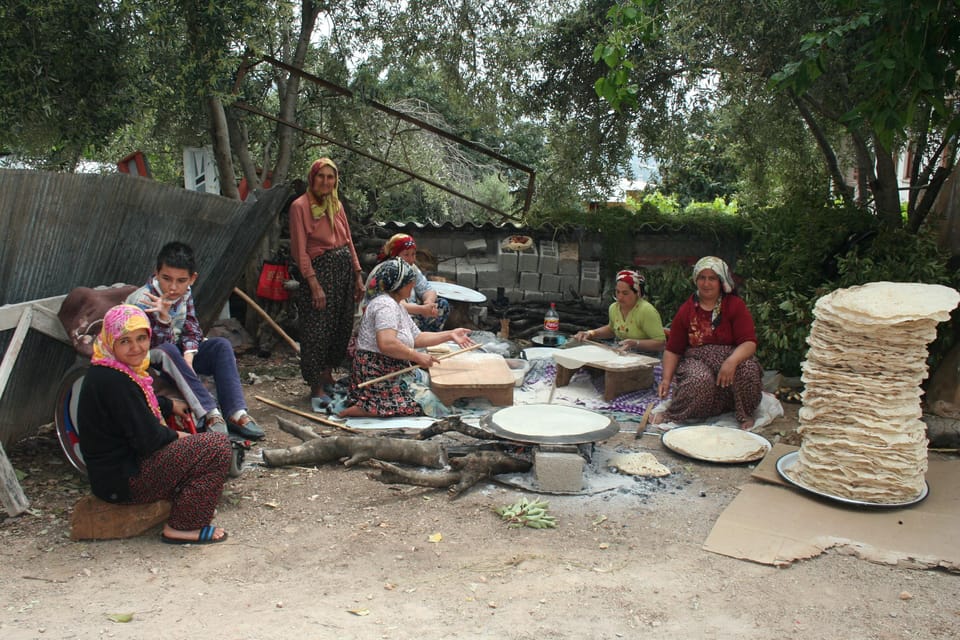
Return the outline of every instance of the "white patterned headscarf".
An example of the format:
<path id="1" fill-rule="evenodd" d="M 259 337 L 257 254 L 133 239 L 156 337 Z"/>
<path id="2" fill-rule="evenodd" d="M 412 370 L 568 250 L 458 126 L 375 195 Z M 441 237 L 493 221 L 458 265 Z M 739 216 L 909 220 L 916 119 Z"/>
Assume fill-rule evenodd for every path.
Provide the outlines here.
<path id="1" fill-rule="evenodd" d="M 734 282 L 728 265 L 720 258 L 713 256 L 707 256 L 700 259 L 694 266 L 692 278 L 695 284 L 700 273 L 705 269 L 709 269 L 715 272 L 719 277 L 722 287 L 724 293 L 729 294 L 733 292 L 734 288 Z"/>

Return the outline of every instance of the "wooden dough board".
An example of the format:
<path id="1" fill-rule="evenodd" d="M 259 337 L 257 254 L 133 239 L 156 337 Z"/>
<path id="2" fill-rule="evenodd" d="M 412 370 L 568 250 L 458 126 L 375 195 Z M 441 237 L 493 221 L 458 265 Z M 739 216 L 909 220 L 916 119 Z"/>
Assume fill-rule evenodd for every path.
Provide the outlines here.
<path id="1" fill-rule="evenodd" d="M 592 345 L 586 345 L 568 349 L 558 350 L 552 355 L 557 365 L 556 378 L 556 387 L 566 386 L 575 371 L 584 366 L 605 371 L 604 400 L 608 402 L 625 393 L 649 387 L 653 384 L 653 366 L 659 362 L 658 358 L 637 354 L 621 355 L 608 348 Z"/>
<path id="2" fill-rule="evenodd" d="M 503 357 L 498 354 L 469 353 L 459 356 L 445 359 L 429 369 L 432 390 L 444 404 L 449 405 L 459 398 L 484 397 L 497 406 L 512 406 L 515 377 Z"/>

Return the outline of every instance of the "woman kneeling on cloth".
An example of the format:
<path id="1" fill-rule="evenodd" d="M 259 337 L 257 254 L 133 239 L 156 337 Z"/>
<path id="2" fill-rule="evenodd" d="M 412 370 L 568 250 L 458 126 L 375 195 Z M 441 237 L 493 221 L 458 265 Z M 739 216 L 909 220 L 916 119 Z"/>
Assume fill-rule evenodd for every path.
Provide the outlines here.
<path id="1" fill-rule="evenodd" d="M 163 424 L 163 416 L 173 413 L 184 416 L 186 404 L 155 396 L 149 372 L 151 324 L 138 306 L 120 305 L 112 308 L 105 315 L 101 332 L 95 342 L 91 366 L 85 374 L 78 400 L 78 423 L 84 425 L 79 433 L 80 445 L 94 495 L 108 502 L 124 504 L 143 504 L 165 499 L 172 503 L 169 519 L 162 530 L 162 541 L 174 544 L 203 544 L 221 542 L 227 539 L 226 531 L 210 524 L 228 472 L 232 454 L 231 444 L 225 433 L 213 432 L 190 434 L 174 431 Z"/>
<path id="2" fill-rule="evenodd" d="M 697 290 L 680 308 L 673 319 L 662 361 L 663 377 L 658 389 L 659 397 L 666 398 L 675 375 L 677 382 L 671 402 L 665 412 L 653 415 L 653 423 L 680 422 L 717 415 L 733 409 L 742 429 L 751 429 L 754 424 L 754 413 L 762 399 L 762 368 L 755 355 L 757 343 L 753 319 L 743 300 L 736 293 L 728 265 L 720 258 L 709 256 L 699 260 L 692 271 Z"/>
<path id="3" fill-rule="evenodd" d="M 438 359 L 415 348 L 433 346 L 452 340 L 462 347 L 471 345 L 468 328 L 460 328 L 438 332 L 422 332 L 415 324 L 400 302 L 409 298 L 415 283 L 416 273 L 402 258 L 393 258 L 377 264 L 368 279 L 368 293 L 371 299 L 364 312 L 357 336 L 357 349 L 351 370 L 347 406 L 339 415 L 343 417 L 381 417 L 423 415 L 423 410 L 415 400 L 402 374 L 361 388 L 360 384 L 408 367 L 413 364 L 428 368 L 437 363 Z"/>

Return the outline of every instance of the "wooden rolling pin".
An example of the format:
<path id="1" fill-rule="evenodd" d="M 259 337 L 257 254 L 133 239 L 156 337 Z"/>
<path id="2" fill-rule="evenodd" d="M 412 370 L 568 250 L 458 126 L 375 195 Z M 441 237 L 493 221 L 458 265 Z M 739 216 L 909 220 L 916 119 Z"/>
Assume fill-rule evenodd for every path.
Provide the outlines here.
<path id="1" fill-rule="evenodd" d="M 357 385 L 358 388 L 363 388 L 376 383 L 402 374 L 417 369 L 421 365 L 412 365 L 399 370 L 364 382 Z M 484 345 L 479 343 L 444 355 L 437 356 L 437 360 L 441 360 L 452 357 L 481 347 Z"/>

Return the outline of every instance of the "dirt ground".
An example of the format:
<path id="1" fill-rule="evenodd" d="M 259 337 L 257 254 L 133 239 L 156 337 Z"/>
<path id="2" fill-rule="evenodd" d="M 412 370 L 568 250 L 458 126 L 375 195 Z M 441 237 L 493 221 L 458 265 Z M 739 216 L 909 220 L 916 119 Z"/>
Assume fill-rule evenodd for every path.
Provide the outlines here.
<path id="1" fill-rule="evenodd" d="M 883 566 L 834 552 L 781 569 L 713 554 L 700 548 L 716 519 L 750 475 L 751 467 L 700 464 L 659 450 L 656 456 L 674 472 L 665 481 L 625 479 L 623 487 L 591 496 L 546 496 L 560 526 L 553 530 L 508 529 L 491 510 L 529 493 L 487 482 L 452 502 L 443 491 L 379 484 L 361 470 L 329 465 L 318 468 L 251 468 L 228 482 L 216 522 L 229 530 L 230 540 L 219 545 L 178 547 L 160 544 L 158 530 L 129 540 L 70 542 L 69 519 L 73 503 L 87 492 L 86 481 L 68 466 L 51 426 L 8 451 L 32 505 L 30 513 L 0 521 L 0 638 L 164 638 L 378 638 L 401 639 L 468 638 L 643 638 L 834 639 L 955 638 L 960 627 L 960 576 L 943 572 Z M 261 446 L 271 448 L 298 442 L 277 428 L 275 415 L 306 422 L 253 400 L 255 394 L 308 411 L 306 391 L 293 362 L 243 358 L 244 377 L 253 372 L 260 382 L 246 388 L 252 411 L 269 434 Z M 786 404 L 786 416 L 763 430 L 771 439 L 795 437 L 797 404 Z M 604 446 L 638 447 L 631 434 L 620 434 Z M 115 614 L 133 614 L 129 622 L 112 622 Z"/>

